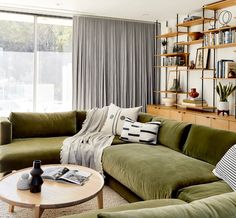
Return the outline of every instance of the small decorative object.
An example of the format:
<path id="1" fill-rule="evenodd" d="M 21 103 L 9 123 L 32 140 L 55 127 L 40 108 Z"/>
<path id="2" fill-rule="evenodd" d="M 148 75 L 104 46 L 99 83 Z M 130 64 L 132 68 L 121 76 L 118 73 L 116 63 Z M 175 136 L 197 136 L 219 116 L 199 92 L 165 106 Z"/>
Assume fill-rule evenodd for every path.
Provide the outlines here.
<path id="1" fill-rule="evenodd" d="M 195 64 L 193 60 L 190 61 L 190 66 L 189 67 L 190 69 L 194 69 L 195 68 Z"/>
<path id="2" fill-rule="evenodd" d="M 204 34 L 200 32 L 189 32 L 189 34 L 188 34 L 192 41 L 201 39 L 202 38 Z"/>
<path id="3" fill-rule="evenodd" d="M 209 22 L 209 26 L 210 24 L 211 28 L 208 29 L 211 30 L 215 29 L 215 22 L 214 17 L 212 17 L 212 21 Z"/>
<path id="4" fill-rule="evenodd" d="M 229 114 L 229 106 L 228 97 L 236 90 L 236 86 L 230 83 L 227 85 L 222 85 L 219 81 L 219 83 L 216 87 L 217 94 L 219 95 L 220 99 L 218 106 L 217 114 L 223 113 L 223 117 L 224 115 L 225 112 L 228 116 Z"/>
<path id="5" fill-rule="evenodd" d="M 17 185 L 17 189 L 22 190 L 26 190 L 30 189 L 30 185 L 29 174 L 25 173 L 23 174 L 22 174 L 20 179 L 18 180 Z"/>
<path id="6" fill-rule="evenodd" d="M 196 54 L 195 68 L 198 69 L 208 69 L 209 55 L 210 54 L 209 49 L 198 48 Z"/>
<path id="7" fill-rule="evenodd" d="M 176 102 L 176 98 L 170 97 L 165 97 L 167 98 L 162 98 L 162 99 L 165 104 L 165 106 L 169 106 L 167 107 L 173 106 Z"/>
<path id="8" fill-rule="evenodd" d="M 219 14 L 218 18 L 219 22 L 222 26 L 223 27 L 227 27 L 229 22 L 231 21 L 232 17 L 232 13 L 230 11 L 224 10 Z"/>
<path id="9" fill-rule="evenodd" d="M 236 78 L 236 62 L 226 62 L 225 65 L 226 63 L 225 67 L 226 65 L 225 69 L 226 73 L 225 71 L 226 76 L 228 76 L 228 78 Z"/>
<path id="10" fill-rule="evenodd" d="M 189 15 L 185 18 L 184 18 L 183 22 L 186 22 L 198 19 L 202 19 L 201 18 L 200 16 L 189 16 Z"/>
<path id="11" fill-rule="evenodd" d="M 41 161 L 39 160 L 35 160 L 33 163 L 33 168 L 30 172 L 31 176 L 32 174 L 32 179 L 30 183 L 30 192 L 35 193 L 41 192 L 41 187 L 43 183 L 43 180 L 41 176 L 43 172 L 43 170 L 41 168 Z"/>
<path id="12" fill-rule="evenodd" d="M 162 43 L 161 41 L 163 48 L 164 46 L 163 53 L 164 54 L 168 53 L 167 52 L 166 46 L 168 42 L 166 42 L 168 41 L 164 39 L 163 41 L 162 39 Z"/>
<path id="13" fill-rule="evenodd" d="M 189 92 L 189 96 L 194 99 L 195 97 L 196 99 L 199 95 L 199 94 L 196 90 L 196 88 L 191 88 L 191 92 Z"/>
<path id="14" fill-rule="evenodd" d="M 175 78 L 174 80 L 173 78 L 173 84 L 171 88 L 170 87 L 170 91 L 177 92 L 181 92 L 182 90 L 180 87 L 180 85 L 179 80 Z"/>

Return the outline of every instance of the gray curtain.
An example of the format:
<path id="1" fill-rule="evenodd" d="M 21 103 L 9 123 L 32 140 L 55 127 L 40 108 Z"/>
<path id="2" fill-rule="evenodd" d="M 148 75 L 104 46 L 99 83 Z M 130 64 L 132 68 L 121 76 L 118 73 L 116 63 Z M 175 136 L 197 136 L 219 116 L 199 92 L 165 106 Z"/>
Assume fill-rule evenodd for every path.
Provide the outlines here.
<path id="1" fill-rule="evenodd" d="M 143 105 L 145 111 L 146 104 L 153 103 L 153 90 L 157 85 L 158 81 L 154 81 L 154 73 L 153 69 L 154 61 L 154 35 L 155 27 L 154 23 L 144 23 L 119 20 L 114 20 L 101 18 L 77 16 L 73 18 L 73 109 L 89 109 L 93 107 L 101 107 L 113 103 L 121 107 L 131 107 Z"/>

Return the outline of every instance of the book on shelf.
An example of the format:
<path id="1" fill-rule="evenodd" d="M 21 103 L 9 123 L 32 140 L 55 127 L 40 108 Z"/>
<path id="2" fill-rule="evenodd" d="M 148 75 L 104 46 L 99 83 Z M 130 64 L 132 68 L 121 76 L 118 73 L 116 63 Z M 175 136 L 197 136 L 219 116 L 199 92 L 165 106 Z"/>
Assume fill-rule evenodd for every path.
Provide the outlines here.
<path id="1" fill-rule="evenodd" d="M 70 170 L 66 167 L 52 167 L 50 168 L 46 168 L 43 173 L 41 178 L 54 180 L 60 182 L 67 182 L 76 184 L 80 185 L 84 185 L 86 181 L 88 181 L 91 174 L 92 173 L 80 170 Z"/>
<path id="2" fill-rule="evenodd" d="M 203 99 L 199 98 L 195 98 L 197 99 L 183 99 L 182 104 L 184 106 L 195 107 L 208 106 L 207 102 Z"/>

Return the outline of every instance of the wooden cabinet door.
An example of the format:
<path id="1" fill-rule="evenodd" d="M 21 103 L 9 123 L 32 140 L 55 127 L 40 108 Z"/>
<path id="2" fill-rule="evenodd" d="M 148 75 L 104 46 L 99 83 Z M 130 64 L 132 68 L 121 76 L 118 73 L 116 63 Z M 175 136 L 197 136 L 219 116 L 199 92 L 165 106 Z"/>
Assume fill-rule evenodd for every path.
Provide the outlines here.
<path id="1" fill-rule="evenodd" d="M 182 121 L 182 112 L 180 111 L 174 110 L 170 110 L 170 119 L 177 120 L 178 121 Z"/>
<path id="2" fill-rule="evenodd" d="M 211 125 L 211 118 L 207 116 L 201 115 L 196 115 L 196 120 L 195 120 L 197 125 L 201 125 L 210 127 Z"/>
<path id="3" fill-rule="evenodd" d="M 147 112 L 153 115 L 165 118 L 170 118 L 170 109 L 164 108 L 158 107 L 160 106 L 151 105 L 147 105 Z"/>
<path id="4" fill-rule="evenodd" d="M 225 130 L 229 130 L 229 122 L 230 121 L 221 119 L 215 118 L 211 118 L 211 127 L 213 128 Z"/>
<path id="5" fill-rule="evenodd" d="M 236 132 L 236 121 L 229 121 L 229 130 L 235 132 Z"/>
<path id="6" fill-rule="evenodd" d="M 194 124 L 196 123 L 195 117 L 196 119 L 196 115 L 192 113 L 190 113 L 183 111 L 182 114 L 182 121 L 184 122 L 186 122 Z"/>

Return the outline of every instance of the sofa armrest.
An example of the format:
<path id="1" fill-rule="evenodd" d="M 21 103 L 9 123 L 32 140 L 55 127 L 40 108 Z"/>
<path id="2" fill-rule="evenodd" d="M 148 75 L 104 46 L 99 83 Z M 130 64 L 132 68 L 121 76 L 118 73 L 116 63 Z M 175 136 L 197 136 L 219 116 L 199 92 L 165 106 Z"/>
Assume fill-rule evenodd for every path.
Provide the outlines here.
<path id="1" fill-rule="evenodd" d="M 11 143 L 12 139 L 12 125 L 8 118 L 4 117 L 0 117 L 0 145 L 8 144 Z"/>

